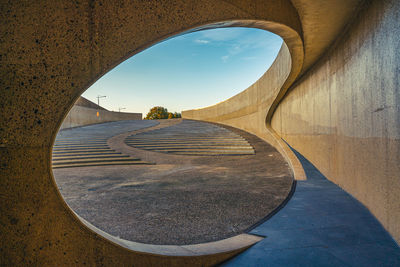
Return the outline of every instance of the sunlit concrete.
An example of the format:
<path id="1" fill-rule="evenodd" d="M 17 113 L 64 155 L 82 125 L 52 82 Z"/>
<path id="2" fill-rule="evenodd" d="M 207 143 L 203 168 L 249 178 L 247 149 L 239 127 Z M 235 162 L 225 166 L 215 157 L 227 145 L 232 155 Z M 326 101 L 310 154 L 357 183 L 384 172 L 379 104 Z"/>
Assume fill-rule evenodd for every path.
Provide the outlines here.
<path id="1" fill-rule="evenodd" d="M 81 161 L 74 158 L 63 160 L 66 168 L 59 168 L 52 170 L 59 189 L 68 205 L 81 217 L 102 230 L 119 238 L 151 245 L 151 252 L 155 251 L 157 245 L 178 246 L 200 244 L 204 247 L 206 242 L 214 242 L 246 233 L 267 215 L 281 205 L 291 191 L 293 184 L 293 177 L 287 163 L 277 150 L 255 136 L 234 128 L 202 122 L 172 119 L 178 123 L 173 124 L 168 120 L 160 120 L 160 124 L 140 130 L 133 130 L 147 124 L 154 125 L 154 121 L 124 121 L 87 126 L 71 129 L 66 136 L 64 131 L 58 134 L 56 142 L 73 137 L 84 143 L 102 137 L 107 139 L 108 150 L 121 153 L 118 157 L 125 155 L 139 160 L 135 161 L 123 158 L 129 162 L 108 158 L 82 159 L 89 162 L 80 168 Z M 161 138 L 171 140 L 175 137 L 173 151 L 159 150 L 127 145 L 126 139 L 133 136 L 146 137 L 146 141 L 155 138 L 159 139 L 152 143 L 163 142 Z M 240 141 L 240 147 L 244 144 L 251 149 L 252 153 L 224 147 L 224 142 Z M 248 246 L 250 240 L 259 241 L 247 235 L 250 239 L 245 242 L 236 242 L 236 247 L 228 246 L 236 249 Z M 215 249 L 214 254 L 228 247 L 218 247 L 209 243 Z M 200 137 L 213 141 L 210 148 L 210 143 L 199 142 Z M 107 165 L 100 168 L 86 166 L 90 164 Z M 67 153 L 74 155 L 77 148 L 73 147 Z M 53 169 L 57 162 L 53 151 Z M 154 164 L 143 164 L 143 160 Z M 191 143 L 195 138 L 198 145 Z M 190 143 L 189 152 L 186 143 Z M 160 253 L 166 248 L 159 248 Z M 99 154 L 95 148 L 94 153 Z"/>
<path id="2" fill-rule="evenodd" d="M 90 101 L 83 97 L 79 97 L 79 98 L 71 109 L 68 113 L 60 127 L 60 129 L 65 129 L 82 126 L 100 123 L 116 121 L 127 120 L 142 120 L 142 113 L 116 112 L 107 110 Z"/>
<path id="3" fill-rule="evenodd" d="M 50 166 L 51 150 L 58 128 L 80 94 L 104 74 L 127 58 L 166 38 L 189 31 L 216 27 L 245 26 L 267 29 L 281 36 L 286 41 L 273 66 L 252 88 L 239 95 L 243 101 L 232 101 L 228 110 L 213 111 L 205 117 L 194 111 L 190 116 L 194 118 L 220 121 L 255 133 L 277 147 L 285 156 L 293 168 L 296 177 L 304 177 L 304 170 L 279 137 L 283 136 L 331 179 L 358 198 L 373 212 L 395 239 L 399 240 L 398 225 L 400 210 L 397 198 L 399 190 L 399 161 L 398 72 L 399 61 L 395 49 L 398 41 L 399 1 L 367 1 L 373 3 L 365 6 L 362 1 L 258 0 L 251 1 L 231 0 L 178 0 L 173 1 L 28 1 L 1 2 L 0 9 L 2 16 L 0 50 L 1 95 L 0 102 L 0 194 L 1 198 L 0 217 L 1 263 L 5 265 L 154 265 L 212 265 L 234 255 L 239 251 L 189 257 L 177 257 L 136 252 L 83 224 L 63 201 L 54 183 Z M 285 124 L 292 116 L 312 105 L 314 99 L 317 104 L 307 119 L 321 115 L 335 122 L 333 113 L 321 112 L 327 107 L 320 93 L 306 98 L 306 92 L 317 89 L 320 82 L 325 83 L 323 89 L 329 91 L 338 82 L 338 95 L 329 102 L 340 110 L 339 99 L 345 104 L 328 137 L 315 121 L 303 123 L 297 120 L 301 134 L 297 137 L 291 137 L 291 127 Z M 356 139 L 356 145 L 348 145 L 341 136 L 341 129 Z M 330 149 L 337 159 L 332 167 L 328 167 L 328 152 L 321 152 L 325 148 Z M 315 64 L 335 40 L 341 40 L 324 59 Z M 378 117 L 383 130 L 378 130 L 366 114 Z M 296 94 L 298 99 L 304 99 L 304 105 L 294 108 L 292 99 Z M 344 27 L 353 19 L 357 22 L 343 37 Z M 303 146 L 310 132 L 317 143 Z M 354 16 L 360 5 L 367 10 L 360 17 Z M 379 142 L 374 141 L 358 133 L 370 132 Z M 365 106 L 359 95 L 371 95 Z M 360 79 L 349 79 L 346 75 L 356 76 L 364 74 Z M 375 55 L 389 53 L 380 61 Z M 365 71 L 358 71 L 363 59 Z M 275 112 L 282 99 L 282 108 Z M 303 74 L 302 80 L 297 81 L 299 74 Z M 342 58 L 336 66 L 335 58 Z M 335 142 L 322 141 L 326 137 Z M 290 87 L 288 98 L 283 98 Z M 347 109 L 347 103 L 355 109 Z"/>
<path id="4" fill-rule="evenodd" d="M 219 104 L 202 109 L 182 112 L 183 117 L 225 123 L 253 132 L 260 136 L 265 136 L 268 131 L 272 132 L 275 136 L 284 140 L 300 152 L 325 174 L 327 178 L 340 186 L 359 200 L 373 213 L 395 240 L 400 241 L 400 202 L 398 198 L 400 191 L 400 140 L 400 131 L 399 70 L 400 62 L 397 51 L 399 42 L 399 15 L 400 5 L 398 1 L 369 1 L 360 5 L 358 10 L 327 50 L 320 57 L 316 50 L 305 47 L 305 58 L 301 74 L 283 98 L 279 99 L 282 88 L 274 86 L 272 81 L 277 79 L 281 53 L 275 63 L 260 80 L 243 92 Z M 329 29 L 324 20 L 316 21 L 305 19 L 312 14 L 301 9 L 310 3 L 293 2 L 299 11 L 300 17 L 304 18 L 303 27 L 305 43 L 314 43 L 317 37 L 311 33 L 320 29 L 321 25 Z M 314 8 L 324 6 L 320 12 L 330 7 L 334 10 L 344 1 L 336 1 L 334 5 L 315 1 Z M 262 99 L 272 94 L 279 105 L 263 103 Z M 319 56 L 319 60 L 310 68 L 310 63 L 305 60 Z"/>

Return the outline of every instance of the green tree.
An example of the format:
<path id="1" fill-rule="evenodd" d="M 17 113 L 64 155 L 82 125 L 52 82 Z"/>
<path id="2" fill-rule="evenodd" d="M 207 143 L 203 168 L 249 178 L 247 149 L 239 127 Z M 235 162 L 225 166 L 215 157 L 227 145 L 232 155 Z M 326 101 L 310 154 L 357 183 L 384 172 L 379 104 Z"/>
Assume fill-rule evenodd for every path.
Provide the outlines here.
<path id="1" fill-rule="evenodd" d="M 156 107 L 151 108 L 149 112 L 147 114 L 145 118 L 145 119 L 149 120 L 160 119 L 164 119 L 181 118 L 181 113 L 173 112 L 175 113 L 167 112 L 169 111 L 165 108 L 160 106 L 156 106 Z"/>
<path id="2" fill-rule="evenodd" d="M 156 107 L 151 108 L 149 112 L 147 114 L 145 118 L 146 119 L 150 120 L 159 119 L 167 119 L 168 117 L 168 110 L 165 108 L 160 106 L 156 106 Z"/>

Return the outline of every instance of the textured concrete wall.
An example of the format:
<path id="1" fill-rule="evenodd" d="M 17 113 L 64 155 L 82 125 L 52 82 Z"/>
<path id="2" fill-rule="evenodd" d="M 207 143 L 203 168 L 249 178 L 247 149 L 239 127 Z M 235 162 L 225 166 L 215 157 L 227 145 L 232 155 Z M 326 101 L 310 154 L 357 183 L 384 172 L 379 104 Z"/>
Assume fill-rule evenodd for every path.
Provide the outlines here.
<path id="1" fill-rule="evenodd" d="M 134 246 L 82 223 L 64 202 L 54 182 L 50 165 L 52 144 L 63 119 L 81 94 L 100 77 L 127 58 L 166 38 L 191 30 L 235 26 L 257 27 L 277 33 L 284 39 L 288 49 L 283 48 L 274 65 L 279 66 L 276 80 L 260 82 L 260 88 L 249 93 L 242 94 L 242 101 L 251 101 L 255 98 L 262 103 L 271 103 L 270 108 L 260 104 L 255 109 L 262 108 L 268 124 L 276 106 L 299 73 L 303 73 L 315 63 L 348 22 L 360 0 L 327 0 L 323 1 L 303 0 L 209 0 L 89 1 L 44 1 L 1 1 L 0 6 L 2 21 L 0 28 L 0 192 L 0 262 L 4 265 L 14 266 L 33 265 L 48 266 L 99 265 L 114 266 L 119 265 L 196 266 L 213 265 L 226 259 L 241 250 L 229 250 L 219 253 L 197 251 L 190 257 L 171 256 L 162 251 L 148 253 L 140 245 Z M 369 24 L 373 35 L 379 33 L 376 29 L 385 27 L 394 31 L 395 27 L 384 26 L 385 21 L 398 21 L 397 6 L 382 8 L 377 0 L 370 14 L 375 20 Z M 388 128 L 383 128 L 379 140 L 385 144 L 369 143 L 372 154 L 387 145 L 387 161 L 383 159 L 381 165 L 387 165 L 387 170 L 395 167 L 393 155 L 398 155 L 398 145 L 390 145 L 389 139 L 383 134 Z M 247 114 L 238 125 L 254 124 L 249 129 L 263 129 L 262 112 L 249 112 L 256 107 L 236 102 Z M 392 91 L 392 98 L 387 94 L 380 95 L 392 99 L 395 106 L 377 106 L 370 115 L 382 116 L 388 127 L 398 127 L 398 120 L 393 124 L 383 114 L 398 105 L 398 92 Z M 376 51 L 390 51 L 391 47 L 386 45 L 394 35 L 390 33 L 386 36 L 381 33 L 376 41 L 370 41 Z M 375 187 L 386 190 L 399 184 L 388 185 L 392 172 L 383 174 L 383 178 L 371 180 Z M 361 59 L 364 55 L 352 50 L 341 49 L 347 69 L 351 69 L 351 55 L 355 53 Z M 263 91 L 264 86 L 273 88 L 281 84 L 275 99 Z M 395 51 L 390 58 L 385 57 L 385 68 L 398 64 Z M 362 101 L 345 90 L 342 96 L 349 102 Z M 386 81 L 398 81 L 393 77 L 376 86 L 378 92 L 385 92 Z M 382 205 L 383 209 L 389 209 L 395 215 L 397 202 Z M 351 187 L 364 186 L 360 180 L 350 178 Z M 337 168 L 351 168 L 354 160 L 345 162 Z M 329 75 L 335 76 L 335 68 L 321 67 L 322 72 L 333 71 Z M 378 162 L 369 161 L 365 163 L 377 166 Z M 369 54 L 369 61 L 378 59 Z M 305 87 L 312 88 L 318 85 L 313 83 Z M 374 195 L 377 190 L 363 193 Z M 274 124 L 278 123 L 282 119 L 274 118 Z M 378 103 L 380 98 L 374 98 L 374 103 Z M 368 67 L 366 76 L 371 75 Z"/>
<path id="2" fill-rule="evenodd" d="M 285 61 L 278 59 L 262 78 L 245 91 L 217 105 L 197 110 L 184 111 L 182 117 L 219 122 L 245 129 L 260 136 L 273 131 L 305 156 L 331 180 L 339 185 L 363 203 L 376 216 L 398 243 L 400 239 L 400 175 L 400 94 L 399 90 L 400 78 L 400 57 L 398 52 L 400 48 L 400 1 L 370 1 L 362 5 L 359 14 L 342 32 L 323 57 L 314 65 L 307 62 L 307 57 L 317 57 L 306 52 L 301 79 L 294 83 L 276 108 L 268 107 L 269 103 L 260 104 L 259 98 L 278 91 L 276 80 L 281 81 L 285 73 L 276 74 L 276 68 Z M 308 3 L 293 0 L 303 22 L 303 31 L 314 24 L 300 6 Z M 308 38 L 305 31 L 305 42 L 312 40 L 316 35 Z M 272 80 L 268 78 L 269 72 L 274 73 Z M 266 114 L 272 111 L 273 116 L 269 118 Z"/>
<path id="3" fill-rule="evenodd" d="M 60 125 L 60 130 L 63 129 L 93 124 L 113 121 L 128 120 L 142 120 L 142 113 L 132 113 L 116 112 L 105 110 L 101 110 L 90 108 L 85 107 L 77 105 L 74 105 L 64 120 L 61 126 Z"/>
<path id="4" fill-rule="evenodd" d="M 305 156 L 314 164 L 331 180 L 346 190 L 367 206 L 399 243 L 400 239 L 400 64 L 400 1 L 374 1 L 358 18 L 337 44 L 294 86 L 278 107 L 272 120 L 272 126 L 286 141 Z"/>
<path id="5" fill-rule="evenodd" d="M 297 11 L 289 0 L 237 1 L 203 0 L 95 1 L 1 1 L 0 6 L 2 21 L 0 28 L 0 160 L 0 248 L 1 265 L 18 266 L 30 265 L 45 266 L 103 265 L 108 266 L 134 265 L 141 266 L 199 266 L 214 265 L 234 255 L 243 249 L 227 249 L 219 253 L 212 253 L 212 247 L 201 251 L 192 250 L 192 256 L 183 257 L 152 248 L 151 253 L 139 245 L 135 246 L 107 235 L 94 227 L 85 226 L 65 203 L 56 187 L 50 166 L 51 152 L 54 139 L 63 119 L 81 94 L 100 77 L 127 58 L 168 37 L 201 27 L 246 26 L 270 29 L 283 37 L 292 53 L 304 51 L 301 41 L 302 30 Z"/>
<path id="6" fill-rule="evenodd" d="M 296 179 L 305 179 L 305 175 L 301 166 L 297 159 L 285 143 L 275 136 L 274 132 L 267 128 L 266 122 L 266 116 L 288 78 L 292 70 L 292 60 L 290 52 L 286 44 L 283 44 L 274 62 L 264 75 L 255 83 L 244 91 L 233 97 L 216 105 L 200 109 L 183 111 L 182 115 L 184 118 L 217 122 L 236 127 L 252 133 L 263 139 L 275 147 L 287 160 L 291 166 Z"/>

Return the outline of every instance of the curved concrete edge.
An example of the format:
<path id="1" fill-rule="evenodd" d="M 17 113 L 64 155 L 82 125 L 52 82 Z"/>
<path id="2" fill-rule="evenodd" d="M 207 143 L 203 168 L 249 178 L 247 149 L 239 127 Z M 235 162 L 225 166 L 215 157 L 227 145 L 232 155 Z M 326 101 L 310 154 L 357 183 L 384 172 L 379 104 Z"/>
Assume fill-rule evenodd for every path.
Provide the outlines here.
<path id="1" fill-rule="evenodd" d="M 272 130 L 268 127 L 267 130 L 261 134 L 255 134 L 260 138 L 275 148 L 285 159 L 288 163 L 292 171 L 293 176 L 295 180 L 306 180 L 307 178 L 303 167 L 301 163 L 294 153 L 290 148 L 286 142 L 277 134 Z M 223 125 L 225 125 L 236 128 L 241 130 L 246 131 L 246 130 L 239 127 L 235 127 L 235 126 L 228 123 L 220 122 L 213 122 L 212 123 Z M 194 118 L 190 120 L 195 120 Z M 253 134 L 255 133 L 249 132 Z M 201 121 L 203 120 L 198 120 Z"/>
<path id="2" fill-rule="evenodd" d="M 286 142 L 274 131 L 273 132 L 272 128 L 268 127 L 268 128 L 270 135 L 276 142 L 273 146 L 280 152 L 289 164 L 293 173 L 294 179 L 297 180 L 307 180 L 307 177 L 304 169 L 301 163 L 294 153 L 290 148 Z M 266 141 L 272 145 L 270 139 L 269 141 L 268 141 L 264 139 Z"/>
<path id="3" fill-rule="evenodd" d="M 137 252 L 166 256 L 181 256 L 185 257 L 215 255 L 227 254 L 230 258 L 231 253 L 238 253 L 244 250 L 262 240 L 265 237 L 249 234 L 242 234 L 229 238 L 217 241 L 190 245 L 157 245 L 141 243 L 118 238 L 103 231 L 94 226 L 74 212 L 75 216 L 85 224 L 90 230 L 108 240 L 127 249 Z"/>
<path id="4" fill-rule="evenodd" d="M 284 42 L 274 62 L 264 75 L 252 85 L 242 92 L 224 101 L 212 106 L 199 109 L 184 111 L 181 113 L 183 118 L 208 121 L 225 124 L 234 127 L 250 132 L 258 136 L 278 150 L 288 162 L 292 170 L 295 180 L 305 180 L 306 176 L 300 162 L 287 145 L 283 142 L 279 136 L 271 126 L 271 120 L 276 108 L 300 73 L 304 62 L 304 51 L 303 42 L 299 33 L 289 28 L 275 23 L 263 22 L 254 22 L 253 27 L 264 29 L 275 33 L 279 35 L 283 38 Z M 246 94 L 252 95 L 265 81 L 272 77 L 277 80 L 277 84 L 270 87 L 272 93 L 258 92 L 257 101 L 257 109 L 251 109 L 247 108 L 231 111 L 224 111 L 224 106 L 232 102 L 237 102 Z M 256 113 L 260 113 L 264 122 L 261 130 L 258 125 L 249 131 L 246 126 L 234 121 L 239 120 L 245 116 L 252 116 Z M 289 72 L 285 72 L 288 68 Z"/>

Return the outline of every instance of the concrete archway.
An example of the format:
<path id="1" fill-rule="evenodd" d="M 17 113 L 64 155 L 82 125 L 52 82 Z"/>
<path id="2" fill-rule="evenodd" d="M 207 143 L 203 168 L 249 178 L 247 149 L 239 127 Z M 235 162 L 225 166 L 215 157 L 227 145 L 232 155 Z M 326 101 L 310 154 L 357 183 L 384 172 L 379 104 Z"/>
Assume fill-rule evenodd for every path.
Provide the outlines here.
<path id="1" fill-rule="evenodd" d="M 7 265 L 72 265 L 77 264 L 100 265 L 132 264 L 145 265 L 212 265 L 234 255 L 237 251 L 216 255 L 185 257 L 158 255 L 134 251 L 112 241 L 86 227 L 66 205 L 56 187 L 52 175 L 50 163 L 51 148 L 56 133 L 64 117 L 82 92 L 108 71 L 125 59 L 160 41 L 177 34 L 203 27 L 249 26 L 267 29 L 280 35 L 286 42 L 271 69 L 249 90 L 238 96 L 255 101 L 241 106 L 240 102 L 231 102 L 234 109 L 222 113 L 220 107 L 211 108 L 212 115 L 199 116 L 197 112 L 187 113 L 188 117 L 218 121 L 229 124 L 243 112 L 251 117 L 242 117 L 236 126 L 256 133 L 279 148 L 291 163 L 295 173 L 301 178 L 302 171 L 280 141 L 266 132 L 265 121 L 271 121 L 274 127 L 273 112 L 291 85 L 291 93 L 300 83 L 305 88 L 313 87 L 314 82 L 294 81 L 302 74 L 304 78 L 314 75 L 309 70 L 319 71 L 314 65 L 338 36 L 363 1 L 325 1 L 324 5 L 310 0 L 248 1 L 225 0 L 211 1 L 206 0 L 196 1 L 177 0 L 173 1 L 89 1 L 75 2 L 65 1 L 17 2 L 0 4 L 0 12 L 5 15 L 1 26 L 0 49 L 1 53 L 0 146 L 1 169 L 0 195 L 2 202 L 0 208 L 1 262 Z M 386 218 L 392 212 L 397 219 L 399 214 L 394 197 L 382 197 L 375 206 L 362 192 L 357 195 L 376 214 L 398 241 L 399 234 L 396 219 Z M 374 1 L 369 10 L 376 22 L 382 20 L 381 14 L 387 14 L 385 27 L 371 29 L 381 34 L 396 28 L 396 14 L 387 10 L 399 10 L 396 1 Z M 290 138 L 281 123 L 285 109 L 292 110 L 289 97 L 275 119 L 275 130 L 316 159 L 322 155 L 300 145 L 302 139 Z M 371 184 L 377 183 L 377 188 L 384 188 L 383 193 L 366 186 L 366 191 L 380 198 L 388 189 L 397 192 L 399 184 L 391 172 L 381 181 L 369 176 Z M 334 180 L 352 192 L 356 192 L 356 184 L 342 180 L 349 176 L 330 171 Z M 391 149 L 398 148 L 396 137 L 382 135 L 385 142 L 394 139 Z M 334 76 L 336 68 L 320 68 L 320 72 Z M 361 40 L 370 40 L 362 30 L 356 30 Z M 392 121 L 399 117 L 390 113 L 383 120 Z M 390 49 L 396 40 L 389 39 L 385 44 Z M 341 48 L 339 55 L 354 52 Z M 303 99 L 304 92 L 299 89 L 297 98 Z M 396 161 L 386 160 L 387 165 L 394 166 Z M 377 47 L 376 43 L 372 43 L 370 50 Z M 365 29 L 371 25 L 360 25 Z M 371 166 L 377 165 L 370 159 Z M 393 92 L 394 85 L 388 85 Z M 350 44 L 360 43 L 356 40 Z M 390 66 L 396 66 L 397 61 Z"/>
<path id="2" fill-rule="evenodd" d="M 31 264 L 50 265 L 96 264 L 113 265 L 117 264 L 176 265 L 212 265 L 235 254 L 238 250 L 225 253 L 187 257 L 156 255 L 135 251 L 111 241 L 104 232 L 86 227 L 66 205 L 55 185 L 50 164 L 51 147 L 60 124 L 79 95 L 100 77 L 125 59 L 153 44 L 171 36 L 190 30 L 198 30 L 201 26 L 212 27 L 243 26 L 268 29 L 282 36 L 289 47 L 285 50 L 286 72 L 295 77 L 299 71 L 302 59 L 301 25 L 297 12 L 290 1 L 271 1 L 259 3 L 231 3 L 223 1 L 153 1 L 121 2 L 117 3 L 88 1 L 79 3 L 47 1 L 1 5 L 1 12 L 8 15 L 2 26 L 2 86 L 4 90 L 1 101 L 1 152 L 2 164 L 1 194 L 3 201 L 1 206 L 2 262 L 11 265 Z M 292 52 L 292 60 L 299 62 L 292 71 L 288 51 Z"/>

